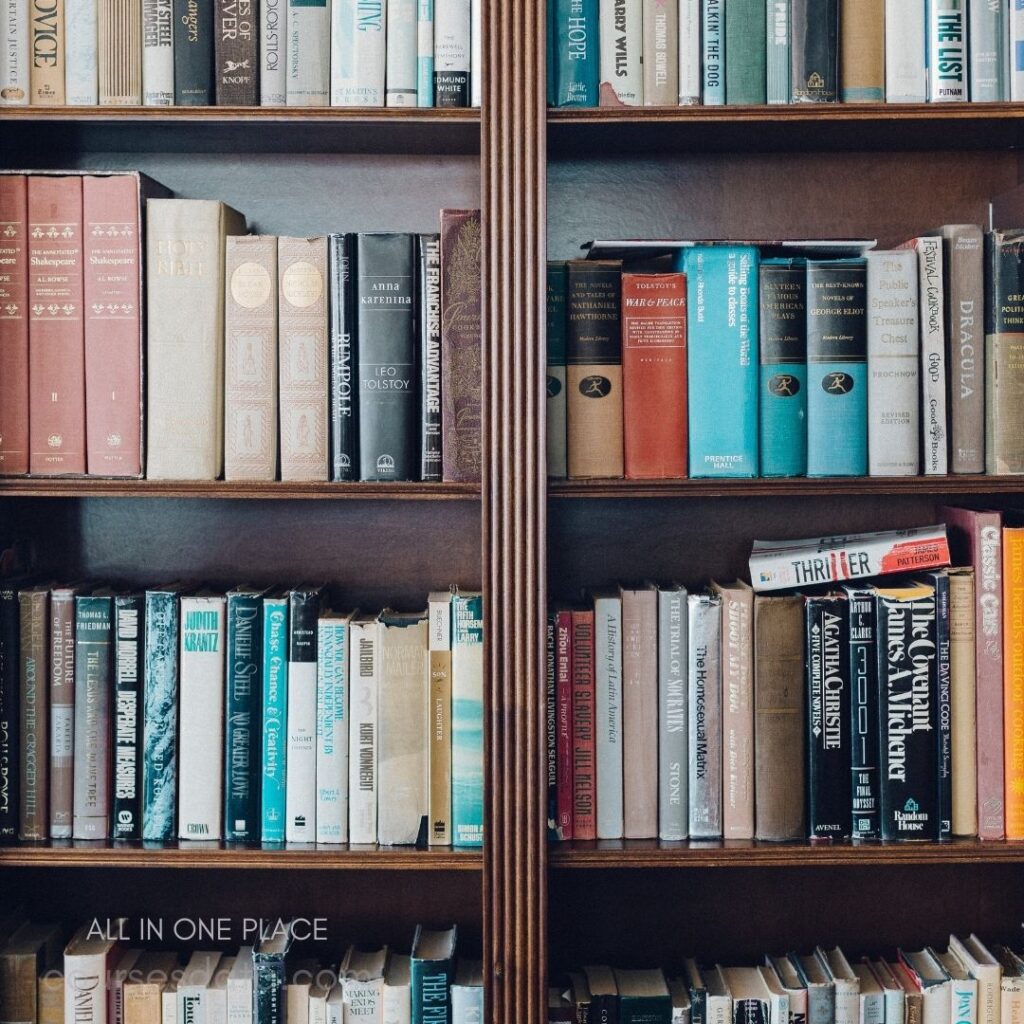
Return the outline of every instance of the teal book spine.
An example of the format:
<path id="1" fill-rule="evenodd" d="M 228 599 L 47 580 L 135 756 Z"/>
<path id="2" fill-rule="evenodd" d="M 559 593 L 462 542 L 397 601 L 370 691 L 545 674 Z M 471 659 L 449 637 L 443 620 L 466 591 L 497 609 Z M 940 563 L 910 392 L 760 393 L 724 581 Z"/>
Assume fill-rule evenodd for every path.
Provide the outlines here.
<path id="1" fill-rule="evenodd" d="M 790 102 L 790 17 L 791 9 L 790 0 L 766 0 L 766 100 L 768 104 L 786 104 Z"/>
<path id="2" fill-rule="evenodd" d="M 556 81 L 556 107 L 590 107 L 599 105 L 599 0 L 550 0 L 555 7 Z"/>
<path id="3" fill-rule="evenodd" d="M 726 101 L 726 55 L 725 0 L 703 0 L 702 19 L 703 93 L 704 105 L 723 105 Z"/>
<path id="4" fill-rule="evenodd" d="M 285 839 L 286 811 L 287 692 L 288 676 L 287 651 L 289 632 L 288 600 L 285 596 L 266 598 L 263 603 L 263 623 L 262 712 L 263 716 L 261 790 L 261 841 L 283 843 Z"/>
<path id="5" fill-rule="evenodd" d="M 807 262 L 808 446 L 808 476 L 859 476 L 867 474 L 867 364 L 866 261 L 862 259 Z"/>
<path id="6" fill-rule="evenodd" d="M 170 841 L 176 834 L 178 670 L 179 628 L 179 593 L 175 590 L 151 590 L 146 592 L 144 615 L 142 816 L 142 838 L 146 841 Z"/>
<path id="7" fill-rule="evenodd" d="M 758 475 L 758 369 L 756 353 L 758 334 L 758 251 L 753 246 L 697 246 L 684 251 L 683 268 L 687 276 L 688 303 L 687 318 L 688 354 L 689 461 L 691 477 L 754 477 Z"/>
<path id="8" fill-rule="evenodd" d="M 261 641 L 262 597 L 259 591 L 239 590 L 227 594 L 227 664 L 226 669 L 224 818 L 225 840 L 236 842 L 258 841 L 260 834 L 260 766 L 258 746 L 261 729 Z"/>
<path id="9" fill-rule="evenodd" d="M 454 594 L 452 601 L 452 801 L 453 845 L 460 847 L 480 847 L 483 841 L 483 599 L 479 593 Z"/>
<path id="10" fill-rule="evenodd" d="M 413 942 L 409 973 L 409 1019 L 412 1024 L 453 1024 L 451 993 L 454 966 L 453 957 L 458 934 L 455 927 L 445 931 L 433 931 L 417 926 Z"/>
<path id="11" fill-rule="evenodd" d="M 766 13 L 765 0 L 729 0 L 725 7 L 726 23 L 725 55 L 726 59 L 726 102 L 731 105 L 763 105 L 766 101 Z"/>
<path id="12" fill-rule="evenodd" d="M 417 107 L 433 107 L 435 98 L 434 91 L 434 0 L 417 0 Z"/>
<path id="13" fill-rule="evenodd" d="M 760 388 L 760 472 L 764 477 L 789 477 L 805 475 L 807 470 L 807 424 L 806 265 L 803 259 L 769 259 L 761 261 L 759 275 Z"/>

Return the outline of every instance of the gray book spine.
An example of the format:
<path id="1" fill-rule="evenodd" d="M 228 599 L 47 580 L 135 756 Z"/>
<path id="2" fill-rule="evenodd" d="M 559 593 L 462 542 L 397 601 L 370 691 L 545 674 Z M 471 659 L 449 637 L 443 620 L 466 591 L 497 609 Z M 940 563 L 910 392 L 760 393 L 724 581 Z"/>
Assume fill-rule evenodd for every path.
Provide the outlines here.
<path id="1" fill-rule="evenodd" d="M 972 0 L 968 8 L 969 18 L 969 55 L 968 64 L 970 100 L 976 102 L 1004 101 L 1009 99 L 1008 78 L 1006 64 L 1006 0 Z"/>
<path id="2" fill-rule="evenodd" d="M 828 983 L 807 983 L 807 1024 L 836 1024 L 835 1017 L 835 999 L 834 986 Z"/>
<path id="3" fill-rule="evenodd" d="M 790 0 L 765 0 L 767 5 L 766 62 L 767 104 L 788 104 L 790 99 Z"/>
<path id="4" fill-rule="evenodd" d="M 687 633 L 687 592 L 681 585 L 658 590 L 659 751 L 659 839 L 671 841 L 686 839 L 689 833 L 687 680 L 688 658 Z"/>
<path id="5" fill-rule="evenodd" d="M 699 594 L 688 596 L 688 619 L 689 653 L 688 664 L 689 720 L 689 832 L 692 839 L 722 838 L 722 746 L 721 723 L 721 599 L 715 595 Z"/>
<path id="6" fill-rule="evenodd" d="M 175 823 L 177 758 L 178 652 L 178 594 L 173 591 L 148 591 L 145 600 L 143 701 L 144 709 L 143 740 L 142 828 L 144 840 L 167 841 L 175 836 Z"/>

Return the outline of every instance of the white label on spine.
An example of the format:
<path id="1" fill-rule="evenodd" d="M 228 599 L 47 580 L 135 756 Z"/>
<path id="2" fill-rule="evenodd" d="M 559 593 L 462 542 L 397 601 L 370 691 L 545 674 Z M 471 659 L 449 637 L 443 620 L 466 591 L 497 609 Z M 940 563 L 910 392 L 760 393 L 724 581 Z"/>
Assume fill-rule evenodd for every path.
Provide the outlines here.
<path id="1" fill-rule="evenodd" d="M 316 752 L 315 747 L 317 688 L 317 662 L 289 662 L 286 774 L 286 842 L 314 842 L 316 834 Z"/>
<path id="2" fill-rule="evenodd" d="M 261 106 L 284 106 L 287 100 L 286 48 L 288 9 L 286 0 L 260 0 L 260 74 Z"/>
<path id="3" fill-rule="evenodd" d="M 333 0 L 331 19 L 331 104 L 337 106 L 385 106 L 385 58 L 386 12 L 384 0 Z"/>
<path id="4" fill-rule="evenodd" d="M 98 93 L 98 47 L 97 24 L 97 0 L 65 0 L 65 96 L 67 105 L 97 105 L 99 100 Z"/>
<path id="5" fill-rule="evenodd" d="M 386 52 L 386 106 L 417 106 L 417 0 L 389 0 L 387 7 Z"/>
<path id="6" fill-rule="evenodd" d="M 172 0 L 142 0 L 143 24 L 143 44 L 142 63 L 143 85 L 143 104 L 149 106 L 169 106 L 174 104 L 174 65 Z"/>
<path id="7" fill-rule="evenodd" d="M 2 0 L 2 25 L 0 29 L 0 106 L 16 106 L 29 104 L 30 73 L 29 46 L 29 0 Z"/>

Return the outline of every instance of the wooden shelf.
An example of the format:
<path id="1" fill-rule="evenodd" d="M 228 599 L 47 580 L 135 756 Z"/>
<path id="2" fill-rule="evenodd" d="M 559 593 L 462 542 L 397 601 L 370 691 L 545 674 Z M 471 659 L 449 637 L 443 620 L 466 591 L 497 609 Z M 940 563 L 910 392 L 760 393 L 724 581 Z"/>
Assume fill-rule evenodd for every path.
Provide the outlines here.
<path id="1" fill-rule="evenodd" d="M 946 843 L 878 843 L 846 844 L 775 843 L 744 841 L 706 842 L 661 842 L 657 840 L 581 841 L 553 844 L 548 852 L 551 867 L 561 869 L 719 868 L 791 867 L 796 868 L 846 866 L 869 867 L 884 865 L 1024 864 L 1024 842 L 985 842 L 975 839 L 959 839 Z"/>

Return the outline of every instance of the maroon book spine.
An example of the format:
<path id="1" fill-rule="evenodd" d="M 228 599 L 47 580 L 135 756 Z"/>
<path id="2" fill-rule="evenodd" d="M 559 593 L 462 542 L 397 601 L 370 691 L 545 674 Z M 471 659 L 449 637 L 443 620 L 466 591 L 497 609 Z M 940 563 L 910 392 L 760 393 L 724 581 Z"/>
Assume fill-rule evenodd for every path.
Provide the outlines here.
<path id="1" fill-rule="evenodd" d="M 85 401 L 82 244 L 82 185 L 80 176 L 31 176 L 28 181 L 29 265 L 29 298 L 30 472 L 42 475 L 85 474 Z"/>
<path id="2" fill-rule="evenodd" d="M 569 840 L 574 839 L 574 784 L 573 761 L 573 670 L 572 659 L 573 631 L 571 610 L 558 610 L 556 618 L 555 653 L 556 663 L 556 694 L 557 820 L 560 839 Z"/>
<path id="3" fill-rule="evenodd" d="M 573 838 L 583 840 L 596 840 L 596 784 L 594 614 L 593 610 L 572 611 L 573 641 L 572 664 L 573 693 Z"/>
<path id="4" fill-rule="evenodd" d="M 0 475 L 18 475 L 27 473 L 29 468 L 28 280 L 27 225 L 27 178 L 23 175 L 1 175 L 0 180 Z"/>

